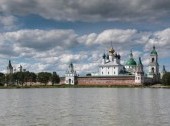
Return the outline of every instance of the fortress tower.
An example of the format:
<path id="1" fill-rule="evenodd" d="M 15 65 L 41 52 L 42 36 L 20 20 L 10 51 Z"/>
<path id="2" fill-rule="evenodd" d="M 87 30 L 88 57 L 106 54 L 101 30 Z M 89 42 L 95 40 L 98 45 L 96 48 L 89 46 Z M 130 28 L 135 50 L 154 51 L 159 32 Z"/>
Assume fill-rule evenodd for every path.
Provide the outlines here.
<path id="1" fill-rule="evenodd" d="M 75 85 L 77 81 L 76 80 L 77 74 L 75 70 L 74 71 L 74 67 L 72 63 L 71 62 L 67 71 L 66 70 L 65 79 L 65 84 L 68 84 Z"/>
<path id="2" fill-rule="evenodd" d="M 139 57 L 138 63 L 136 67 L 135 78 L 135 83 L 139 84 L 143 84 L 144 82 L 144 76 L 143 65 L 141 61 L 141 58 Z"/>

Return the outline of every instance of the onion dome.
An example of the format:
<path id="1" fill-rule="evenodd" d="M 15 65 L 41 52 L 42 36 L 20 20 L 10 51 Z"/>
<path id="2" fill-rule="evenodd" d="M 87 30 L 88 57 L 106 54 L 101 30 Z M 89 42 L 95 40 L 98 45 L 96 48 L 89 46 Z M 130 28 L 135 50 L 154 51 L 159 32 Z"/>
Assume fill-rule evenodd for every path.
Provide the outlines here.
<path id="1" fill-rule="evenodd" d="M 106 54 L 104 53 L 102 57 L 103 57 L 104 60 L 106 58 Z"/>
<path id="2" fill-rule="evenodd" d="M 113 54 L 115 51 L 112 47 L 109 51 L 109 53 Z"/>
<path id="3" fill-rule="evenodd" d="M 136 66 L 137 64 L 133 57 L 133 54 L 131 49 L 130 57 L 128 61 L 127 60 L 126 65 L 131 66 Z"/>
<path id="4" fill-rule="evenodd" d="M 136 65 L 136 61 L 132 58 L 130 58 L 126 63 L 126 65 L 131 66 L 132 66 Z"/>
<path id="5" fill-rule="evenodd" d="M 157 50 L 156 52 L 155 46 L 153 46 L 153 50 L 151 51 L 151 55 L 157 55 Z"/>
<path id="6" fill-rule="evenodd" d="M 121 56 L 119 54 L 117 55 L 118 59 L 121 59 Z"/>

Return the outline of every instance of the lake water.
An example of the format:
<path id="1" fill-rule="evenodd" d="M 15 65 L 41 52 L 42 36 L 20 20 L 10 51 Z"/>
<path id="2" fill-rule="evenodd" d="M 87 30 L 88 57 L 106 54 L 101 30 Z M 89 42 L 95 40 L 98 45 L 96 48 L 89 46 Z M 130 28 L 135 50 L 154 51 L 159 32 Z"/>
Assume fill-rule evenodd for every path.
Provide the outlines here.
<path id="1" fill-rule="evenodd" d="M 168 89 L 131 88 L 63 88 L 54 88 L 50 89 L 0 89 L 0 126 L 170 126 L 170 90 Z"/>

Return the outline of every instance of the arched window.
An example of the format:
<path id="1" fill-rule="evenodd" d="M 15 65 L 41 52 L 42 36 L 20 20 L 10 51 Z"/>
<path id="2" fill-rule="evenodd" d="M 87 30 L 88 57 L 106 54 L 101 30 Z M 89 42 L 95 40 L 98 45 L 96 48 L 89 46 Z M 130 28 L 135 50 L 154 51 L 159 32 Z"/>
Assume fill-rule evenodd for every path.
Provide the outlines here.
<path id="1" fill-rule="evenodd" d="M 152 62 L 154 62 L 154 60 L 156 59 L 152 58 Z"/>
<path id="2" fill-rule="evenodd" d="M 71 79 L 69 79 L 69 84 L 71 84 Z"/>
<path id="3" fill-rule="evenodd" d="M 154 73 L 154 67 L 152 67 L 152 73 Z"/>

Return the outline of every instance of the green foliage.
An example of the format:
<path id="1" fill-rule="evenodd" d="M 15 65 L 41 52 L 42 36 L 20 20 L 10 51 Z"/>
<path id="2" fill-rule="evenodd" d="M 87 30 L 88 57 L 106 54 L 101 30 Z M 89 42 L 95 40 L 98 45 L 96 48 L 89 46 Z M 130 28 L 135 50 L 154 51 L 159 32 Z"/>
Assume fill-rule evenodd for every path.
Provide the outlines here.
<path id="1" fill-rule="evenodd" d="M 91 76 L 91 73 L 87 73 L 86 76 Z"/>
<path id="2" fill-rule="evenodd" d="M 59 83 L 60 81 L 59 75 L 55 72 L 54 71 L 51 79 L 52 81 L 53 86 L 55 83 Z"/>
<path id="3" fill-rule="evenodd" d="M 5 78 L 5 81 L 7 85 L 11 84 L 10 85 L 14 83 L 14 78 L 13 74 L 7 74 Z"/>
<path id="4" fill-rule="evenodd" d="M 5 74 L 1 73 L 0 74 L 0 85 L 4 85 L 5 81 Z"/>
<path id="5" fill-rule="evenodd" d="M 162 83 L 165 85 L 170 85 L 170 72 L 168 72 L 164 74 L 162 79 Z"/>
<path id="6" fill-rule="evenodd" d="M 52 76 L 52 74 L 48 72 L 41 72 L 39 73 L 38 74 L 38 81 L 45 84 L 45 85 L 51 80 Z"/>

